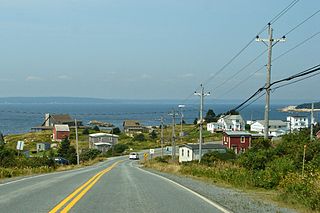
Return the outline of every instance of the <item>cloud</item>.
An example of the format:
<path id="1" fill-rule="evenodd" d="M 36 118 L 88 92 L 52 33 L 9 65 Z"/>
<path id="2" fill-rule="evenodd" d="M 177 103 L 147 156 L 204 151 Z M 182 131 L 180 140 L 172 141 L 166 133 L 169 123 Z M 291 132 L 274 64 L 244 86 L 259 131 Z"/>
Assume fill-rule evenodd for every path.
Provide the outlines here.
<path id="1" fill-rule="evenodd" d="M 4 78 L 0 78 L 0 82 L 13 82 L 14 80 L 15 79 Z"/>
<path id="2" fill-rule="evenodd" d="M 192 73 L 188 73 L 184 74 L 180 77 L 185 78 L 193 78 L 194 76 L 194 74 Z"/>
<path id="3" fill-rule="evenodd" d="M 65 75 L 62 75 L 58 76 L 58 79 L 63 80 L 67 80 L 71 79 L 69 76 Z"/>
<path id="4" fill-rule="evenodd" d="M 42 81 L 43 79 L 43 78 L 36 76 L 27 76 L 25 80 L 28 81 Z"/>
<path id="5" fill-rule="evenodd" d="M 150 75 L 146 74 L 142 74 L 141 77 L 143 79 L 151 79 L 153 77 Z"/>

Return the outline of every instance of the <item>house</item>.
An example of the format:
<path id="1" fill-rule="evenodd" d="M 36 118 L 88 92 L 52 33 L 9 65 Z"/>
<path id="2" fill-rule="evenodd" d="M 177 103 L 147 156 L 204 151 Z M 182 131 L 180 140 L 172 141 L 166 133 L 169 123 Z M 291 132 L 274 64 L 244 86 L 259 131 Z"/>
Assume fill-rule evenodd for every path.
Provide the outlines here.
<path id="1" fill-rule="evenodd" d="M 69 126 L 70 127 L 74 127 L 75 125 L 75 119 L 73 119 L 70 115 L 66 114 L 54 114 L 46 113 L 45 116 L 43 123 L 42 122 L 41 126 L 36 127 L 32 127 L 31 130 L 33 131 L 52 130 L 55 124 L 64 124 Z M 83 126 L 82 121 L 78 120 L 77 121 L 77 126 Z"/>
<path id="2" fill-rule="evenodd" d="M 252 137 L 250 133 L 242 131 L 225 131 L 223 134 L 223 140 L 222 142 L 225 147 L 233 150 L 237 154 L 244 152 L 250 148 L 251 147 L 251 143 Z"/>
<path id="3" fill-rule="evenodd" d="M 320 139 L 320 129 L 316 134 L 317 139 Z"/>
<path id="4" fill-rule="evenodd" d="M 295 130 L 299 130 L 303 128 L 308 128 L 309 125 L 308 118 L 307 116 L 302 116 L 294 115 L 296 116 L 291 115 L 293 116 L 288 116 L 287 119 L 287 124 L 288 128 L 290 131 L 291 132 Z"/>
<path id="5" fill-rule="evenodd" d="M 133 133 L 142 133 L 144 130 L 143 126 L 137 121 L 133 120 L 125 120 L 123 123 L 124 132 L 131 135 Z"/>
<path id="6" fill-rule="evenodd" d="M 287 123 L 283 121 L 279 120 L 269 120 L 269 135 L 276 137 L 286 134 L 288 130 L 287 127 Z M 252 123 L 250 127 L 250 131 L 259 133 L 260 134 L 264 133 L 264 129 L 265 121 L 263 120 L 258 120 L 253 123 Z"/>
<path id="7" fill-rule="evenodd" d="M 43 142 L 45 143 L 38 143 L 36 144 L 37 152 L 49 150 L 51 146 L 50 143 L 49 143 Z"/>
<path id="8" fill-rule="evenodd" d="M 179 162 L 186 162 L 195 160 L 199 160 L 199 144 L 185 144 L 180 146 L 179 147 Z M 214 143 L 206 143 L 202 144 L 202 156 L 207 153 L 210 152 L 216 151 L 222 153 L 226 153 L 227 150 L 226 149 L 223 145 Z"/>
<path id="9" fill-rule="evenodd" d="M 2 133 L 0 131 L 0 145 L 4 145 L 5 143 L 4 138 Z"/>
<path id="10" fill-rule="evenodd" d="M 103 148 L 109 147 L 113 146 L 113 145 L 118 143 L 118 140 L 119 136 L 114 134 L 102 133 L 96 133 L 94 134 L 89 134 L 89 148 L 93 148 L 100 149 L 100 147 Z"/>
<path id="11" fill-rule="evenodd" d="M 207 123 L 207 131 L 210 131 L 212 133 L 222 131 L 222 125 L 220 123 L 214 122 L 210 122 L 212 123 Z"/>
<path id="12" fill-rule="evenodd" d="M 68 125 L 64 124 L 56 124 L 55 126 L 54 124 L 53 133 L 53 139 L 54 141 L 58 141 L 60 142 L 66 138 L 69 138 L 70 134 L 70 130 Z"/>
<path id="13" fill-rule="evenodd" d="M 224 131 L 230 131 L 228 130 L 235 131 L 241 131 L 245 130 L 245 122 L 242 117 L 241 115 L 222 115 L 217 122 L 221 126 Z"/>

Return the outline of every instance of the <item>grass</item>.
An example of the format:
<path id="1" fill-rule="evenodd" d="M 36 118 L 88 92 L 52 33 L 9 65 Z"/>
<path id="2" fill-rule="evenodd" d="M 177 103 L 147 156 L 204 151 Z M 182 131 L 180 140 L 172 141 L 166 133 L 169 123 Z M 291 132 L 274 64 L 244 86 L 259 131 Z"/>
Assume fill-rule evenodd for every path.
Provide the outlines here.
<path id="1" fill-rule="evenodd" d="M 160 160 L 156 158 L 148 161 L 144 162 L 144 167 L 152 169 L 162 172 L 176 175 L 188 177 L 202 181 L 211 184 L 217 185 L 226 188 L 238 189 L 248 194 L 251 198 L 259 200 L 267 200 L 281 207 L 287 208 L 291 208 L 304 213 L 319 212 L 317 211 L 313 211 L 309 209 L 305 206 L 296 202 L 289 202 L 282 199 L 281 195 L 281 191 L 277 190 L 270 190 L 253 187 L 249 182 L 245 182 L 250 180 L 241 179 L 249 177 L 243 174 L 237 170 L 232 171 L 233 167 L 232 165 L 221 162 L 217 164 L 213 167 L 208 167 L 208 166 L 190 163 L 184 164 L 180 164 L 177 162 L 173 162 L 167 158 Z M 227 170 L 228 172 L 222 172 Z M 220 174 L 219 171 L 222 171 Z"/>

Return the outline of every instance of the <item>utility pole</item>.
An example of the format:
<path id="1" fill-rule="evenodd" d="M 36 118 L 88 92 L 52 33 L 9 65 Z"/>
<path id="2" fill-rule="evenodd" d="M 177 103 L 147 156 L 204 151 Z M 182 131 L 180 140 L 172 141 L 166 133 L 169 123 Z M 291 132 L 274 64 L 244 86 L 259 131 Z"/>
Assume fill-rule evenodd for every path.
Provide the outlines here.
<path id="1" fill-rule="evenodd" d="M 75 126 L 76 140 L 76 146 L 77 160 L 77 165 L 81 164 L 80 163 L 79 153 L 78 138 L 78 132 L 77 121 L 75 118 Z"/>
<path id="2" fill-rule="evenodd" d="M 177 115 L 174 109 L 173 109 L 172 113 L 168 114 L 171 116 L 172 116 L 173 120 L 171 121 L 173 122 L 172 125 L 172 160 L 175 160 L 176 156 L 176 147 L 175 136 L 176 138 L 175 133 L 175 120 Z"/>
<path id="3" fill-rule="evenodd" d="M 203 124 L 203 108 L 204 96 L 209 96 L 210 94 L 209 92 L 207 93 L 204 92 L 204 88 L 202 84 L 201 85 L 201 92 L 199 93 L 195 92 L 194 95 L 200 96 L 200 112 L 199 129 L 199 163 L 201 162 L 202 154 L 202 148 L 203 138 L 202 134 Z"/>
<path id="4" fill-rule="evenodd" d="M 310 125 L 311 123 L 310 128 L 310 139 L 312 142 L 313 138 L 313 131 L 314 117 L 314 104 L 312 101 L 311 106 L 311 114 Z"/>
<path id="5" fill-rule="evenodd" d="M 162 115 L 160 119 L 161 125 L 161 158 L 163 158 L 163 153 L 164 139 L 164 123 Z"/>
<path id="6" fill-rule="evenodd" d="M 270 93 L 271 87 L 270 89 L 271 74 L 271 70 L 272 52 L 272 48 L 276 43 L 280 42 L 285 41 L 285 37 L 284 36 L 280 39 L 273 39 L 273 30 L 270 23 L 268 23 L 268 35 L 269 35 L 268 39 L 263 39 L 259 38 L 259 36 L 256 37 L 256 41 L 263 42 L 268 48 L 268 59 L 267 70 L 266 87 L 265 85 L 266 91 L 266 96 L 265 115 L 264 134 L 264 138 L 267 139 L 268 139 L 269 133 L 269 121 L 270 101 Z M 275 42 L 274 44 L 272 43 Z"/>

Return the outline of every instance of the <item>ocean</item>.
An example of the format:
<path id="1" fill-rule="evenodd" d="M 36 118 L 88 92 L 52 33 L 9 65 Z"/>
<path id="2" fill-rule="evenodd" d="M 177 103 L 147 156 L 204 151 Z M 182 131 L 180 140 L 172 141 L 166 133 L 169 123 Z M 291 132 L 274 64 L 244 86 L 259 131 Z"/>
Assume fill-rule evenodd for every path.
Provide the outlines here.
<path id="1" fill-rule="evenodd" d="M 55 102 L 45 103 L 16 103 L 0 102 L 0 131 L 5 135 L 29 132 L 31 128 L 43 124 L 45 113 L 58 114 L 69 114 L 74 118 L 81 121 L 85 124 L 92 120 L 102 121 L 111 123 L 121 128 L 124 120 L 138 120 L 144 125 L 148 126 L 159 125 L 159 120 L 162 115 L 165 120 L 165 124 L 171 124 L 173 118 L 168 115 L 174 109 L 179 110 L 178 106 L 179 102 L 171 101 L 113 101 L 100 103 L 59 103 Z M 239 112 L 245 120 L 259 120 L 264 118 L 264 104 L 253 104 Z M 187 103 L 183 109 L 185 123 L 193 123 L 194 119 L 199 115 L 199 103 Z M 237 105 L 230 103 L 208 103 L 204 105 L 204 116 L 208 109 L 213 109 L 216 114 L 226 112 Z M 270 108 L 270 119 L 275 119 L 286 120 L 287 113 L 281 112 L 278 110 L 288 105 L 284 104 L 273 104 Z M 177 116 L 177 124 L 181 120 Z M 318 121 L 318 115 L 316 115 L 316 121 Z"/>

